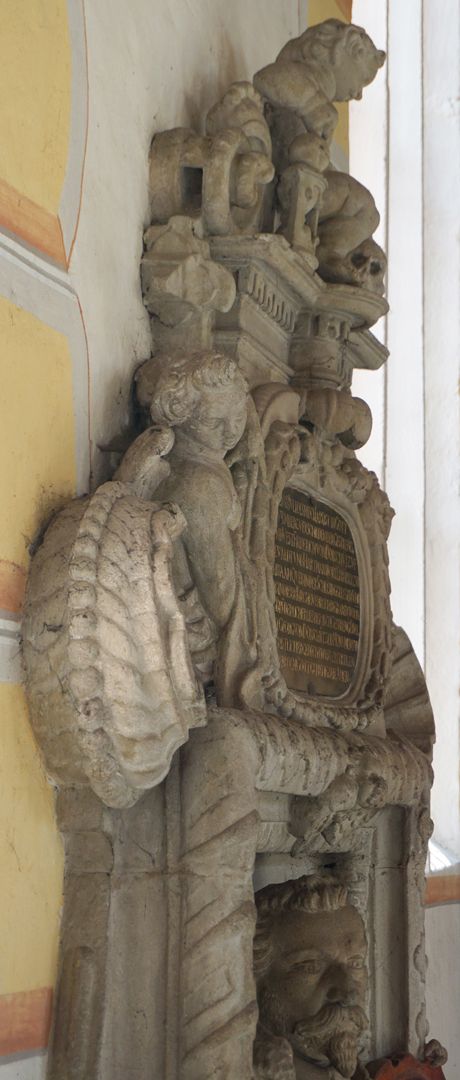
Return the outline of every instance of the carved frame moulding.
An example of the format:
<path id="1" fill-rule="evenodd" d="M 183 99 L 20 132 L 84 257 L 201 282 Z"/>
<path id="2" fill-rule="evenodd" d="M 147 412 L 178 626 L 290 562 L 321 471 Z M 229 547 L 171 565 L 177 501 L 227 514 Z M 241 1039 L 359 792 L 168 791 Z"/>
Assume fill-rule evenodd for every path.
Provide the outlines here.
<path id="1" fill-rule="evenodd" d="M 216 315 L 214 339 L 217 346 L 237 356 L 242 369 L 251 386 L 271 378 L 276 381 L 290 381 L 296 373 L 296 362 L 302 371 L 306 364 L 296 360 L 297 354 L 305 355 L 308 339 L 315 340 L 316 324 L 324 312 L 335 314 L 338 321 L 342 354 L 347 354 L 347 360 L 342 366 L 342 382 L 349 382 L 352 366 L 379 367 L 387 357 L 386 350 L 367 329 L 387 311 L 387 304 L 382 298 L 362 289 L 357 305 L 356 290 L 350 287 L 326 284 L 315 273 L 306 273 L 305 261 L 300 254 L 292 249 L 284 237 L 267 234 L 256 237 L 210 237 L 210 249 L 215 260 L 236 277 L 236 301 L 228 312 Z M 359 352 L 362 358 L 360 363 L 355 354 Z M 332 385 L 340 380 L 333 376 Z"/>
<path id="2" fill-rule="evenodd" d="M 218 1060 L 225 1076 L 250 1076 L 256 1007 L 251 961 L 254 934 L 253 873 L 258 887 L 270 881 L 333 865 L 338 876 L 347 882 L 355 906 L 366 916 L 370 947 L 368 961 L 371 979 L 369 1009 L 374 1024 L 367 1034 L 367 1056 L 378 1054 L 388 1038 L 402 1038 L 416 1054 L 422 1049 L 425 1037 L 423 968 L 419 960 L 423 949 L 423 897 L 413 872 L 427 852 L 426 809 L 431 779 L 426 757 L 397 737 L 386 749 L 384 762 L 380 738 L 365 735 L 329 733 L 288 721 L 281 727 L 274 717 L 216 710 L 205 731 L 192 737 L 184 751 L 182 814 L 186 876 L 183 937 L 185 948 L 183 969 L 185 1011 L 182 1073 L 187 1080 L 214 1076 Z M 401 953 L 384 959 L 386 985 L 380 974 L 391 928 L 401 936 Z M 398 882 L 393 909 L 387 881 L 392 863 Z M 393 806 L 402 808 L 393 823 L 379 819 Z M 405 930 L 399 921 L 398 904 L 405 905 Z M 380 920 L 378 940 L 373 937 L 371 919 Z M 360 763 L 352 780 L 350 765 L 355 753 Z M 409 984 L 400 985 L 403 968 L 410 970 Z M 383 890 L 381 911 L 373 910 Z"/>
<path id="3" fill-rule="evenodd" d="M 356 456 L 372 430 L 368 404 L 352 395 L 353 368 L 379 369 L 388 353 L 370 329 L 388 309 L 383 294 L 386 257 L 373 238 L 379 219 L 373 198 L 357 180 L 330 167 L 330 145 L 338 115 L 333 102 L 359 97 L 386 59 L 361 28 L 329 19 L 287 43 L 277 58 L 248 81 L 234 83 L 206 116 L 203 134 L 182 127 L 154 135 L 150 156 L 150 218 L 141 265 L 141 287 L 151 320 L 152 354 L 135 372 L 132 439 L 111 481 L 60 511 L 38 539 L 29 579 L 22 636 L 32 724 L 57 795 L 58 822 L 65 841 L 66 863 L 59 969 L 48 1071 L 50 1080 L 358 1080 L 382 1077 L 439 1078 L 445 1054 L 435 1041 L 425 1046 L 423 876 L 428 838 L 433 719 L 424 677 L 406 634 L 392 625 L 387 543 L 392 514 L 387 497 Z M 314 948 L 320 925 L 326 945 L 312 958 L 288 965 L 285 935 Z"/>
<path id="4" fill-rule="evenodd" d="M 349 527 L 356 553 L 359 583 L 360 607 L 360 630 L 357 660 L 349 689 L 339 697 L 322 697 L 322 701 L 289 691 L 281 674 L 279 660 L 265 695 L 266 706 L 276 708 L 281 715 L 312 719 L 317 723 L 326 722 L 336 727 L 364 727 L 379 720 L 384 687 L 389 673 L 392 649 L 391 628 L 390 591 L 386 542 L 392 513 L 386 497 L 380 490 L 376 480 L 338 440 L 323 441 L 315 434 L 304 430 L 299 437 L 301 460 L 286 480 L 285 493 L 299 491 L 315 497 L 324 506 L 332 507 Z M 279 482 L 279 474 L 275 472 L 278 504 L 268 519 L 275 522 L 275 528 L 267 543 L 267 549 L 273 560 L 277 532 L 276 528 L 278 507 L 283 495 Z M 268 602 L 277 607 L 274 583 L 270 577 Z M 305 409 L 308 416 L 308 393 Z M 277 655 L 275 638 L 273 652 Z"/>

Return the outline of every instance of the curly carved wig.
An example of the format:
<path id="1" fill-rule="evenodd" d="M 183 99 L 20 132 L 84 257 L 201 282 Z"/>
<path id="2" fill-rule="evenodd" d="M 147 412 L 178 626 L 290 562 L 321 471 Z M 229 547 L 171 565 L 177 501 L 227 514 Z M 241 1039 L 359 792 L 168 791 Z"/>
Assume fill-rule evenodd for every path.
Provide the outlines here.
<path id="1" fill-rule="evenodd" d="M 244 396 L 247 392 L 247 385 L 234 360 L 222 353 L 209 351 L 185 355 L 153 357 L 142 365 L 135 376 L 138 402 L 144 407 L 149 408 L 153 421 L 161 425 L 180 426 L 192 417 L 204 391 L 226 389 L 233 385 Z"/>

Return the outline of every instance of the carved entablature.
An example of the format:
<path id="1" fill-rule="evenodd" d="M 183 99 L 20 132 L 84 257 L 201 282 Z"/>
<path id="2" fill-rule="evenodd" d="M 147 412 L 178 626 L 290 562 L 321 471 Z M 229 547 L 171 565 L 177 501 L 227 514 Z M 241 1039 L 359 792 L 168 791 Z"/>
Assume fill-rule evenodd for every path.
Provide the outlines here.
<path id="1" fill-rule="evenodd" d="M 387 357 L 383 347 L 370 341 L 365 331 L 388 309 L 382 294 L 386 257 L 372 238 L 380 220 L 372 196 L 357 180 L 330 167 L 330 144 L 338 116 L 332 102 L 358 96 L 384 62 L 384 53 L 376 49 L 364 31 L 330 19 L 287 44 L 276 61 L 256 74 L 253 82 L 235 82 L 207 115 L 205 136 L 181 127 L 154 135 L 150 157 L 151 225 L 146 233 L 142 275 L 145 300 L 151 316 L 154 349 L 168 341 L 168 349 L 217 346 L 235 354 L 252 387 L 268 377 L 288 381 L 293 376 L 304 385 L 323 376 L 327 385 L 349 388 L 354 365 L 376 367 Z M 330 356 L 324 358 L 323 336 L 329 341 Z M 318 363 L 329 366 L 330 371 L 317 372 Z M 337 321 L 333 335 L 327 328 L 332 319 Z M 165 335 L 165 325 L 175 331 Z"/>
<path id="2" fill-rule="evenodd" d="M 66 843 L 66 878 L 59 983 L 48 1078 L 169 1080 L 368 1080 L 372 1077 L 442 1077 L 443 1048 L 425 1043 L 423 877 L 428 839 L 433 717 L 422 672 L 405 633 L 392 625 L 387 545 L 392 513 L 387 497 L 356 455 L 371 433 L 369 405 L 351 393 L 354 368 L 379 369 L 388 353 L 370 329 L 388 309 L 382 292 L 386 258 L 372 237 L 380 221 L 373 198 L 357 180 L 332 168 L 330 154 L 337 113 L 333 102 L 359 98 L 385 60 L 362 29 L 329 19 L 293 40 L 250 82 L 234 83 L 203 120 L 204 135 L 184 127 L 154 134 L 150 155 L 150 220 L 141 265 L 142 292 L 151 319 L 152 354 L 135 372 L 136 432 L 111 481 L 60 511 L 38 542 L 28 584 L 23 636 L 27 688 L 33 725 L 50 776 L 59 788 L 58 815 Z"/>

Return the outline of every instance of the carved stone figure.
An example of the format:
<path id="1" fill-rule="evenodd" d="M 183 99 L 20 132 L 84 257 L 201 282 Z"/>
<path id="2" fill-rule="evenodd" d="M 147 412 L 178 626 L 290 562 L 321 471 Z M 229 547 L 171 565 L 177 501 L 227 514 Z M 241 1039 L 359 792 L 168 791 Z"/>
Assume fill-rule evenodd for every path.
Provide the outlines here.
<path id="1" fill-rule="evenodd" d="M 363 923 L 359 913 L 347 902 L 347 889 L 333 878 L 305 877 L 268 887 L 256 894 L 257 922 L 254 943 L 254 963 L 259 1009 L 259 1022 L 254 1051 L 257 1080 L 279 1080 L 279 1076 L 306 1080 L 320 1080 L 325 1077 L 351 1077 L 356 1069 L 360 1036 L 367 1023 L 364 1011 L 367 983 L 366 959 L 367 947 Z"/>
<path id="2" fill-rule="evenodd" d="M 277 197 L 281 212 L 281 230 L 297 250 L 313 255 L 319 238 L 319 272 L 324 279 L 363 286 L 383 294 L 384 255 L 380 248 L 361 250 L 361 243 L 369 239 L 378 223 L 378 217 L 372 225 L 367 220 L 376 214 L 372 198 L 364 188 L 345 174 L 336 174 L 331 170 L 324 174 L 329 158 L 329 150 L 338 115 L 332 102 L 361 98 L 363 88 L 372 81 L 385 59 L 384 52 L 376 49 L 368 35 L 358 27 L 332 19 L 308 29 L 299 37 L 286 44 L 275 62 L 258 72 L 254 79 L 255 85 L 268 101 L 268 115 L 272 134 L 275 166 L 280 179 L 277 188 Z M 346 223 L 342 229 L 341 241 L 347 249 L 339 259 L 336 249 L 331 247 L 332 225 L 318 234 L 318 218 L 330 217 L 332 203 L 358 203 L 343 210 L 336 232 L 336 242 L 345 217 L 353 215 L 355 227 L 351 242 L 347 237 Z M 351 186 L 347 194 L 342 194 L 343 184 Z M 360 228 L 359 217 L 366 219 L 366 224 Z M 343 255 L 350 256 L 349 265 L 345 265 Z"/>
<path id="3" fill-rule="evenodd" d="M 187 523 L 180 544 L 176 544 L 173 560 L 173 573 L 176 590 L 186 620 L 191 650 L 195 665 L 205 680 L 209 677 L 216 654 L 216 643 L 229 621 L 234 607 L 238 580 L 240 575 L 235 544 L 235 534 L 241 519 L 242 511 L 225 457 L 243 435 L 247 419 L 247 386 L 232 359 L 215 352 L 184 356 L 154 358 L 142 366 L 137 375 L 137 392 L 140 403 L 149 409 L 155 423 L 171 425 L 176 435 L 168 460 L 172 471 L 158 489 L 158 498 L 179 504 Z"/>
<path id="4" fill-rule="evenodd" d="M 254 78 L 254 85 L 273 107 L 289 111 L 298 121 L 291 123 L 289 132 L 285 133 L 284 147 L 305 130 L 325 141 L 329 145 L 337 122 L 338 114 L 332 103 L 361 97 L 363 88 L 372 81 L 385 59 L 385 53 L 375 47 L 365 31 L 354 25 L 348 25 L 336 19 L 329 19 L 318 25 L 308 28 L 303 34 L 287 43 L 280 52 L 276 61 L 257 72 Z"/>
<path id="5" fill-rule="evenodd" d="M 384 292 L 383 280 L 386 267 L 386 257 L 383 251 L 371 238 L 379 223 L 380 218 L 373 197 L 365 187 L 348 174 L 329 169 L 326 174 L 327 184 L 322 200 L 319 217 L 317 254 L 319 262 L 319 272 L 325 281 L 341 282 L 366 288 L 380 295 Z"/>

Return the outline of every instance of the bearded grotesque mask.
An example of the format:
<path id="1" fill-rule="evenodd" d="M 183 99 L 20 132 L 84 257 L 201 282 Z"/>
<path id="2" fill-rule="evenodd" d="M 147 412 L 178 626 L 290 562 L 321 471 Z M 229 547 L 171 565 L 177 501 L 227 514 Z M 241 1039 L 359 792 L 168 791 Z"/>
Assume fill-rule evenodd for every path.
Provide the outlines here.
<path id="1" fill-rule="evenodd" d="M 366 939 L 362 920 L 355 908 L 348 904 L 346 889 L 335 880 L 314 876 L 267 887 L 256 895 L 258 917 L 254 948 L 254 962 L 259 1009 L 259 1021 L 254 1054 L 256 1077 L 273 1080 L 315 1077 L 331 1065 L 340 1077 L 352 1078 L 357 1065 L 360 1040 L 367 1023 L 363 1007 L 367 988 L 366 955 Z"/>

